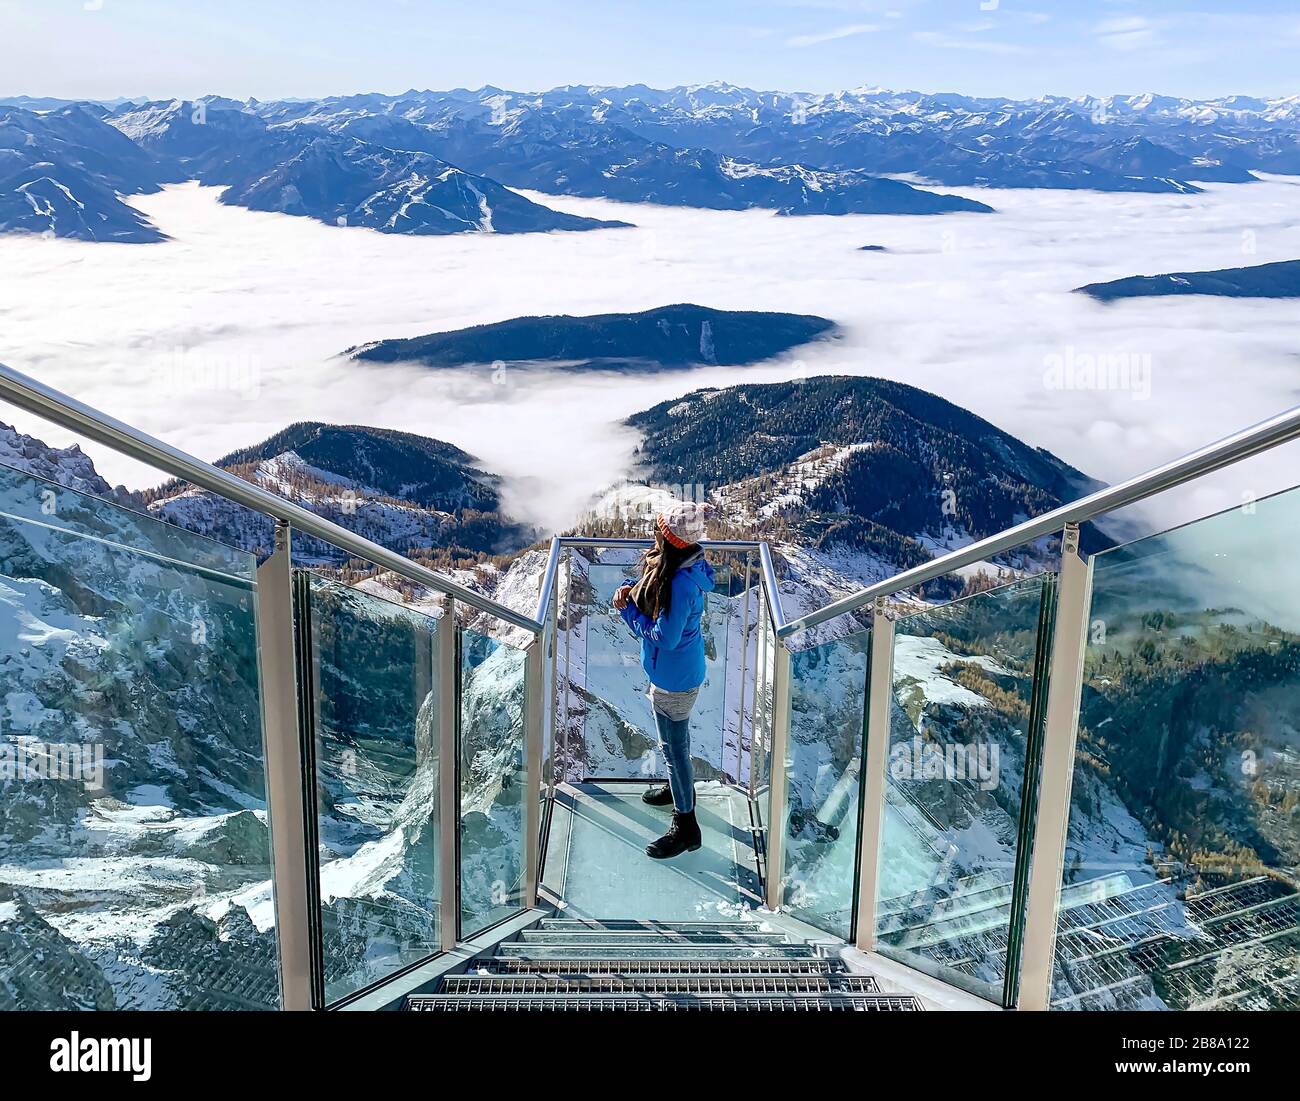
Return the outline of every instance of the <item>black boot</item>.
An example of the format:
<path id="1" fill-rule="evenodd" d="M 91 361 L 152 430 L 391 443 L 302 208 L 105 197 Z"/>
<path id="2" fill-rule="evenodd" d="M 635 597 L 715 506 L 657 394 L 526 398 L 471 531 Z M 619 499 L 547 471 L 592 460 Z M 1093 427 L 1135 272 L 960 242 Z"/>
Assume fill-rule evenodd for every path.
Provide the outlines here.
<path id="1" fill-rule="evenodd" d="M 642 796 L 642 801 L 649 805 L 659 807 L 671 806 L 673 802 L 672 794 L 669 785 L 665 784 L 660 786 L 647 789 Z"/>
<path id="2" fill-rule="evenodd" d="M 668 859 L 679 855 L 684 852 L 694 851 L 700 848 L 702 843 L 701 833 L 694 812 L 684 813 L 674 811 L 670 828 L 666 834 L 646 847 L 646 853 L 651 857 L 657 859 Z"/>

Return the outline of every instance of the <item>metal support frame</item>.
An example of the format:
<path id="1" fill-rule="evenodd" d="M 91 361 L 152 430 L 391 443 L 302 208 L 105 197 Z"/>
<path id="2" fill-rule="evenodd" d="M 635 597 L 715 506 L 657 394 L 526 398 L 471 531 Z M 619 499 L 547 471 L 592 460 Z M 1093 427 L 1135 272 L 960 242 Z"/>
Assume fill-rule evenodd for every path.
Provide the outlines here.
<path id="1" fill-rule="evenodd" d="M 735 785 L 742 788 L 741 780 L 743 767 L 746 717 L 746 695 L 750 634 L 750 619 L 749 608 L 751 592 L 752 570 L 752 552 L 746 551 L 744 556 L 745 566 L 744 582 L 741 590 L 744 603 L 742 626 L 740 637 L 741 643 L 741 664 L 739 682 L 739 690 Z M 753 725 L 751 716 L 750 729 L 750 738 L 752 746 Z M 722 763 L 725 777 L 725 759 Z"/>
<path id="2" fill-rule="evenodd" d="M 547 562 L 540 580 L 539 595 L 534 617 L 538 624 L 545 624 L 553 600 L 562 540 L 557 536 L 551 539 Z"/>
<path id="3" fill-rule="evenodd" d="M 459 933 L 459 874 L 458 845 L 459 815 L 457 713 L 457 632 L 454 600 L 448 596 L 434 639 L 434 678 L 438 716 L 439 758 L 438 844 L 439 876 L 439 926 L 442 951 L 455 949 Z"/>
<path id="4" fill-rule="evenodd" d="M 549 751 L 546 756 L 547 768 L 544 778 L 548 798 L 553 798 L 556 784 L 556 773 L 560 766 L 558 734 L 559 699 L 558 655 L 559 649 L 558 621 L 559 605 L 558 592 L 554 592 L 551 598 L 543 637 L 546 647 L 545 658 L 549 664 L 550 679 L 547 697 L 547 712 L 544 724 L 543 735 Z"/>
<path id="5" fill-rule="evenodd" d="M 770 548 L 766 541 L 759 544 L 760 566 L 764 583 L 763 588 L 769 615 L 775 632 L 779 632 L 783 639 L 788 633 L 784 611 L 781 605 L 778 583 Z"/>
<path id="6" fill-rule="evenodd" d="M 1045 1010 L 1049 1008 L 1059 892 L 1061 887 L 1068 822 L 1091 597 L 1092 565 L 1079 554 L 1079 526 L 1072 524 L 1064 529 L 1048 689 L 1036 828 L 1029 881 L 1021 969 L 1019 1009 Z"/>
<path id="7" fill-rule="evenodd" d="M 864 758 L 864 781 L 860 806 L 858 880 L 854 939 L 856 947 L 863 951 L 874 951 L 877 925 L 876 916 L 879 891 L 879 871 L 888 761 L 891 711 L 893 698 L 893 668 L 895 623 L 888 611 L 886 598 L 880 596 L 875 603 L 871 632 L 865 717 Z"/>
<path id="8" fill-rule="evenodd" d="M 545 707 L 543 665 L 545 658 L 545 644 L 543 639 L 535 639 L 525 652 L 525 683 L 523 712 L 525 763 L 524 888 L 524 907 L 531 909 L 536 905 L 541 866 L 541 801 L 544 713 Z"/>
<path id="9" fill-rule="evenodd" d="M 788 647 L 776 640 L 774 634 L 773 641 L 775 646 L 771 760 L 766 827 L 766 903 L 769 910 L 776 911 L 781 908 L 784 890 L 784 849 L 783 826 L 787 785 L 787 758 L 791 708 L 790 680 L 791 676 L 791 653 Z"/>
<path id="10" fill-rule="evenodd" d="M 565 581 L 564 683 L 563 694 L 563 718 L 560 733 L 560 743 L 558 760 L 560 767 L 560 778 L 562 782 L 569 780 L 569 736 L 571 713 L 572 683 L 571 676 L 571 643 L 573 631 L 572 606 L 573 568 L 574 550 L 567 549 Z"/>
<path id="11" fill-rule="evenodd" d="M 767 621 L 761 612 L 756 622 L 755 661 L 749 748 L 749 773 L 748 794 L 752 801 L 757 793 L 757 754 L 761 731 L 759 718 L 765 686 Z"/>
<path id="12" fill-rule="evenodd" d="M 274 873 L 272 878 L 282 1009 L 299 1011 L 312 1009 L 312 939 L 307 877 L 309 851 L 306 840 L 306 798 L 301 741 L 299 731 L 292 588 L 290 525 L 280 522 L 275 527 L 275 550 L 257 569 L 257 631 L 268 810 Z"/>

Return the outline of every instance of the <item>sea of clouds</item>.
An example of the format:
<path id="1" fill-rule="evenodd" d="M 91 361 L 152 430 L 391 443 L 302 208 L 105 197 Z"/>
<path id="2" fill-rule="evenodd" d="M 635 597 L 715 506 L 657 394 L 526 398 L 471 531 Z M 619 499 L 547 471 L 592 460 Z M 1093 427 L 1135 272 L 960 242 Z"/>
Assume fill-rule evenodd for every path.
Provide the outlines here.
<path id="1" fill-rule="evenodd" d="M 507 508 L 549 530 L 566 527 L 598 490 L 628 473 L 638 439 L 621 421 L 629 414 L 692 389 L 833 373 L 884 376 L 936 392 L 1104 481 L 1117 481 L 1300 403 L 1300 312 L 1295 301 L 1236 301 L 1203 297 L 1132 300 L 1106 306 L 1072 292 L 1080 284 L 1136 274 L 1219 268 L 1300 258 L 1300 178 L 1275 177 L 1247 186 L 1208 185 L 1205 194 L 1185 196 L 959 189 L 998 208 L 995 215 L 780 217 L 764 211 L 724 212 L 531 195 L 557 209 L 633 222 L 637 228 L 580 233 L 412 238 L 223 206 L 217 189 L 183 185 L 132 201 L 171 238 L 155 245 L 108 245 L 23 237 L 0 238 L 0 360 L 209 461 L 305 419 L 391 427 L 449 440 L 505 478 Z M 338 354 L 351 345 L 533 314 L 641 310 L 675 302 L 820 314 L 841 323 L 845 336 L 762 365 L 628 376 L 486 366 L 449 371 L 350 362 Z M 1144 510 L 1143 523 L 1170 523 L 1234 505 L 1295 483 L 1295 447 L 1258 459 Z M 139 488 L 162 479 L 100 446 L 85 446 L 107 478 Z M 0 417 L 54 444 L 74 437 L 11 408 L 0 407 Z M 1087 363 L 1112 364 L 1089 382 Z"/>

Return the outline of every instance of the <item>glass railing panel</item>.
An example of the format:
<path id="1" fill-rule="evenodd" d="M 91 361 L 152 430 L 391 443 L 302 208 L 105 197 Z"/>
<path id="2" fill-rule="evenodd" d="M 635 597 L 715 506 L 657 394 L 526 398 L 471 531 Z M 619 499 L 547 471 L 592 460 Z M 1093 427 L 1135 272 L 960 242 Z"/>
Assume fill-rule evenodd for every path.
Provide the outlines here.
<path id="1" fill-rule="evenodd" d="M 583 745 L 582 704 L 577 684 L 583 659 L 580 632 L 585 632 L 586 590 L 585 561 L 573 547 L 562 550 L 556 594 L 557 603 L 554 668 L 554 734 L 555 758 L 553 773 L 556 783 L 581 780 L 585 772 Z"/>
<path id="2" fill-rule="evenodd" d="M 737 748 L 739 733 L 739 673 L 741 664 L 739 606 L 743 596 L 729 596 L 736 564 L 729 558 L 713 555 L 715 590 L 706 595 L 702 626 L 706 658 L 706 678 L 692 713 L 692 754 L 698 778 L 735 782 L 738 773 Z M 729 674 L 729 665 L 734 662 L 734 670 Z"/>
<path id="3" fill-rule="evenodd" d="M 755 680 L 753 691 L 750 751 L 749 756 L 749 789 L 755 796 L 764 792 L 770 787 L 775 668 L 778 640 L 771 619 L 765 607 L 761 609 L 755 647 Z"/>
<path id="4" fill-rule="evenodd" d="M 296 575 L 298 629 L 309 650 L 302 678 L 315 750 L 315 838 L 318 855 L 319 931 L 325 1002 L 330 1004 L 439 951 L 437 830 L 440 761 L 434 651 L 438 621 L 425 614 L 309 573 Z"/>
<path id="5" fill-rule="evenodd" d="M 1093 558 L 1092 601 L 1058 925 L 1052 1006 L 1063 1009 L 1300 1009 L 1300 586 L 1300 491 L 1294 490 L 1102 553 Z"/>
<path id="6" fill-rule="evenodd" d="M 0 467 L 0 810 L 0 1006 L 21 1009 L 267 1009 L 279 1004 L 257 647 L 254 557 L 104 500 Z"/>
<path id="7" fill-rule="evenodd" d="M 783 894 L 786 908 L 798 918 L 846 940 L 850 939 L 857 883 L 856 864 L 870 632 L 860 631 L 791 653 L 790 718 L 784 840 Z"/>
<path id="8" fill-rule="evenodd" d="M 505 640 L 462 627 L 460 631 L 458 761 L 461 936 L 467 936 L 509 916 L 523 906 L 527 785 L 525 754 L 525 652 Z"/>
<path id="9" fill-rule="evenodd" d="M 994 1002 L 1002 1002 L 1013 923 L 1019 923 L 1024 893 L 1016 890 L 1027 754 L 1030 748 L 1031 713 L 1037 723 L 1035 668 L 1048 579 L 1041 575 L 905 617 L 896 622 L 886 798 L 880 856 L 877 945 L 880 952 Z"/>
<path id="10" fill-rule="evenodd" d="M 614 593 L 623 582 L 638 575 L 638 552 L 620 548 L 602 551 L 599 562 L 575 555 L 575 566 L 586 575 L 574 582 L 569 613 L 574 649 L 570 657 L 571 715 L 579 718 L 581 737 L 578 777 L 597 779 L 663 779 L 667 775 L 652 711 L 646 695 L 650 683 L 641 664 L 641 645 L 611 603 Z M 727 595 L 731 570 L 726 562 L 715 562 L 715 591 L 706 595 L 702 624 L 708 673 L 691 716 L 692 757 L 698 782 L 721 778 L 725 731 L 729 719 L 734 734 L 738 699 L 727 692 L 728 643 L 733 601 Z"/>

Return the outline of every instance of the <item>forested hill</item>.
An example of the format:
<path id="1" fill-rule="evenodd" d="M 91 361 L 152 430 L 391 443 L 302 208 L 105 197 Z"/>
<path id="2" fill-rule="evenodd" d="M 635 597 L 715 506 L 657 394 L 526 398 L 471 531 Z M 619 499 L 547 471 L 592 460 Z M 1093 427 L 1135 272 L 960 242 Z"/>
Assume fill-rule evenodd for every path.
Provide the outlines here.
<path id="1" fill-rule="evenodd" d="M 755 510 L 776 508 L 812 518 L 869 521 L 906 537 L 958 528 L 973 538 L 988 535 L 1076 498 L 1096 486 L 1088 477 L 1045 450 L 1033 448 L 977 416 L 934 395 L 900 383 L 871 378 L 827 376 L 800 381 L 701 390 L 634 415 L 626 422 L 645 433 L 639 455 L 647 478 L 664 483 L 702 485 L 711 489 L 757 479 L 750 494 Z"/>

